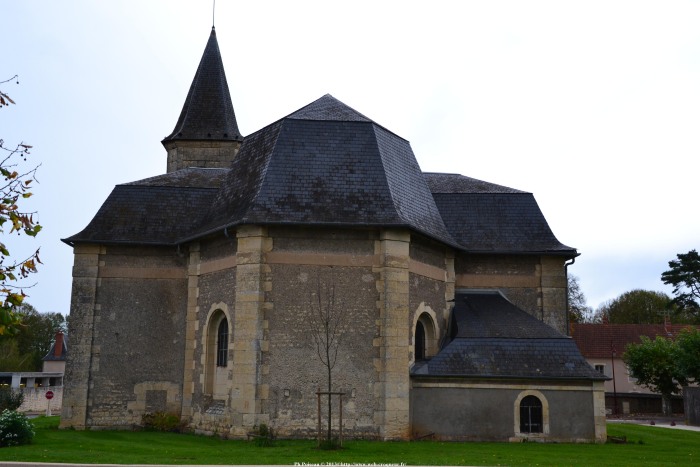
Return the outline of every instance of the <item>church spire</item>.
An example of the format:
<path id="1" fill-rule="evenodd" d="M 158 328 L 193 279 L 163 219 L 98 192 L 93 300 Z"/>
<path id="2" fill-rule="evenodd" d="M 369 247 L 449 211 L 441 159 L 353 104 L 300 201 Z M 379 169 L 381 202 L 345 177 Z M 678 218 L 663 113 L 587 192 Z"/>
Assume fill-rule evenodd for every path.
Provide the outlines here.
<path id="1" fill-rule="evenodd" d="M 178 120 L 172 133 L 162 141 L 168 152 L 168 172 L 191 166 L 206 167 L 228 167 L 243 139 L 238 128 L 216 36 L 215 28 L 212 27 L 211 33 Z M 207 156 L 203 158 L 199 155 L 184 155 L 181 150 L 185 147 L 202 149 L 217 147 L 219 151 L 207 151 L 217 154 L 214 161 Z M 234 151 L 230 154 L 222 154 L 221 148 L 229 148 Z"/>

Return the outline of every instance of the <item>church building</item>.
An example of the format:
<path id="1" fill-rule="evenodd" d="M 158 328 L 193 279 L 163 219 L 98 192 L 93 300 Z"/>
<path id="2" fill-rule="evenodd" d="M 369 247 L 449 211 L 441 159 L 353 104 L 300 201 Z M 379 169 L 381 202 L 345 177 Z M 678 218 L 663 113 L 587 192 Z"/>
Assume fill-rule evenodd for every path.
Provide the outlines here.
<path id="1" fill-rule="evenodd" d="M 61 426 L 65 428 L 130 428 L 140 424 L 145 413 L 172 412 L 192 431 L 239 439 L 264 422 L 281 437 L 314 437 L 317 431 L 317 391 L 328 391 L 328 369 L 322 357 L 326 350 L 337 358 L 331 372 L 333 392 L 342 393 L 344 436 L 386 440 L 420 439 L 603 442 L 606 436 L 603 376 L 587 363 L 567 333 L 567 268 L 579 253 L 555 238 L 532 194 L 453 173 L 422 173 L 408 141 L 328 94 L 245 137 L 239 131 L 214 28 L 173 131 L 162 142 L 167 152 L 167 173 L 116 186 L 85 229 L 63 240 L 74 249 L 74 262 L 70 322 L 71 348 L 67 362 Z M 327 316 L 338 347 L 318 348 L 319 316 Z"/>

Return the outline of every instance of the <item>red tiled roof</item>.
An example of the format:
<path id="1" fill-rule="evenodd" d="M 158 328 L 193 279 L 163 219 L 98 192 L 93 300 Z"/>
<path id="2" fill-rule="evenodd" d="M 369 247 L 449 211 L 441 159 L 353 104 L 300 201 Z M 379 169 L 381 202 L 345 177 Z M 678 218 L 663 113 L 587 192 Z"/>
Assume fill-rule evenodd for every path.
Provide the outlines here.
<path id="1" fill-rule="evenodd" d="M 658 336 L 675 338 L 681 330 L 692 325 L 654 324 L 582 324 L 572 323 L 571 328 L 571 335 L 585 358 L 608 358 L 612 356 L 612 351 L 616 352 L 617 357 L 621 357 L 628 344 L 641 342 L 640 336 L 645 336 L 653 339 Z"/>

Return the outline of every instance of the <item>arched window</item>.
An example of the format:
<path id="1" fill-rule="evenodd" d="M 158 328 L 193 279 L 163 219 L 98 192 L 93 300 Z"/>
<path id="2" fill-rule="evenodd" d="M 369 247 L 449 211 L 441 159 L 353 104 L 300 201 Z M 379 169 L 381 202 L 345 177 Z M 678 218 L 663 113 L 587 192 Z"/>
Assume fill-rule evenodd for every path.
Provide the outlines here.
<path id="1" fill-rule="evenodd" d="M 540 399 L 532 395 L 528 395 L 521 400 L 520 405 L 520 433 L 543 433 L 543 407 Z"/>
<path id="2" fill-rule="evenodd" d="M 217 355 L 217 366 L 222 367 L 227 366 L 228 354 L 228 323 L 226 318 L 224 317 L 221 321 L 218 327 L 217 338 L 217 345 L 216 349 Z"/>
<path id="3" fill-rule="evenodd" d="M 416 325 L 415 336 L 415 354 L 415 361 L 425 360 L 426 356 L 426 349 L 425 328 L 422 322 L 418 321 Z"/>
<path id="4" fill-rule="evenodd" d="M 205 360 L 203 369 L 204 375 L 204 393 L 213 396 L 214 400 L 224 398 L 228 387 L 230 369 L 229 354 L 230 346 L 229 342 L 233 337 L 233 329 L 229 329 L 229 320 L 225 308 L 225 304 L 218 303 L 213 305 L 206 327 L 206 331 L 203 335 L 203 348 Z"/>

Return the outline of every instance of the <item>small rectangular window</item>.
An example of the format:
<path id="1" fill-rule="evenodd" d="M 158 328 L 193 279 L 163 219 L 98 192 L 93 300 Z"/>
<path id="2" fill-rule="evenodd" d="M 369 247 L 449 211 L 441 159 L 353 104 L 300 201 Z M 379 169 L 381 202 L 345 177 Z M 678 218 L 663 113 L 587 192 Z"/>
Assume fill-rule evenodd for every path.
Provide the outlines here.
<path id="1" fill-rule="evenodd" d="M 605 375 L 605 365 L 603 364 L 595 364 L 594 366 L 596 371 L 597 371 L 602 374 Z"/>

